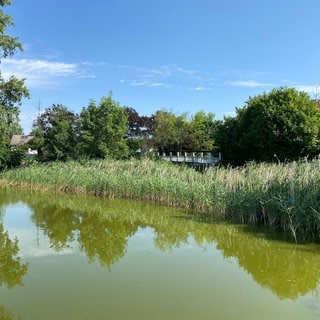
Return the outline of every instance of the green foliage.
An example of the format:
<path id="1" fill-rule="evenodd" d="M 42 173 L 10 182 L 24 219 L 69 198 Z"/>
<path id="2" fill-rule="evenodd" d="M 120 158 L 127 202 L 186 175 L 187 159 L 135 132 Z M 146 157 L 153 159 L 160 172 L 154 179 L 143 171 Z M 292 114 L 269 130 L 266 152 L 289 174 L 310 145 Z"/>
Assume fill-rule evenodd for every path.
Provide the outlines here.
<path id="1" fill-rule="evenodd" d="M 215 142 L 214 141 L 214 135 L 216 124 L 214 120 L 214 114 L 212 113 L 205 114 L 205 111 L 200 111 L 195 114 L 190 123 L 192 135 L 191 143 L 188 149 L 195 150 L 213 150 Z"/>
<path id="2" fill-rule="evenodd" d="M 87 108 L 83 109 L 80 115 L 80 139 L 78 149 L 79 154 L 91 158 L 104 158 L 108 157 L 115 158 L 123 158 L 127 156 L 129 152 L 125 137 L 127 130 L 127 114 L 125 108 L 121 107 L 119 103 L 113 100 L 111 94 L 107 97 L 103 97 L 98 105 L 92 100 Z"/>
<path id="3" fill-rule="evenodd" d="M 23 145 L 19 145 L 9 150 L 8 155 L 8 159 L 7 164 L 8 162 L 8 168 L 12 168 L 20 166 L 23 162 L 26 156 L 26 147 Z"/>
<path id="4" fill-rule="evenodd" d="M 127 124 L 128 130 L 126 135 L 130 138 L 137 138 L 148 137 L 152 135 L 153 129 L 153 120 L 154 122 L 153 116 L 147 117 L 149 116 L 140 116 L 137 111 L 132 108 L 126 107 L 125 109 L 128 116 L 128 119 Z"/>
<path id="5" fill-rule="evenodd" d="M 197 112 L 191 120 L 188 119 L 188 114 L 184 113 L 178 116 L 170 112 L 163 110 L 156 112 L 154 119 L 155 127 L 153 137 L 156 148 L 161 152 L 189 150 L 212 150 L 214 146 L 214 132 L 216 124 L 214 120 L 214 114 L 210 113 L 206 115 L 203 111 Z"/>
<path id="6" fill-rule="evenodd" d="M 6 81 L 0 74 L 0 133 L 1 131 L 0 140 L 0 170 L 11 165 L 10 162 L 13 158 L 9 154 L 9 144 L 12 134 L 17 134 L 21 133 L 21 128 L 19 124 L 19 117 L 21 101 L 24 97 L 29 97 L 29 93 L 24 84 L 24 80 L 20 80 L 12 76 Z M 0 59 L 13 56 L 16 50 L 22 50 L 22 46 L 17 37 L 13 37 L 5 34 L 8 26 L 14 25 L 11 16 L 0 10 Z M 10 0 L 0 0 L 0 6 L 2 7 L 10 4 Z"/>
<path id="7" fill-rule="evenodd" d="M 135 156 L 137 151 L 140 150 L 145 152 L 150 150 L 153 146 L 152 133 L 153 133 L 154 117 L 153 116 L 147 117 L 149 116 L 140 116 L 137 111 L 132 108 L 126 107 L 125 109 L 128 117 L 127 124 L 126 142 L 130 151 L 130 155 Z"/>
<path id="8" fill-rule="evenodd" d="M 44 161 L 48 161 L 59 160 L 64 161 L 70 158 L 76 158 L 75 149 L 78 137 L 78 133 L 79 119 L 77 115 L 70 111 L 64 106 L 58 104 L 46 109 L 37 119 L 34 125 L 33 133 L 35 134 L 35 139 L 30 143 L 38 150 L 39 158 Z"/>
<path id="9" fill-rule="evenodd" d="M 130 155 L 133 156 L 135 156 L 138 151 L 142 150 L 143 144 L 143 140 L 138 138 L 130 138 L 126 140 L 127 145 L 130 151 Z"/>
<path id="10" fill-rule="evenodd" d="M 22 50 L 22 46 L 17 37 L 13 37 L 5 34 L 6 30 L 8 26 L 12 26 L 15 24 L 14 23 L 10 15 L 4 13 L 3 10 L 0 10 L 0 59 L 13 56 L 17 49 Z M 10 0 L 1 0 L 0 5 L 1 7 L 12 4 Z"/>
<path id="11" fill-rule="evenodd" d="M 249 99 L 244 108 L 236 110 L 237 114 L 236 118 L 226 118 L 223 123 L 218 126 L 217 135 L 217 141 L 225 162 L 235 165 L 241 165 L 248 161 L 254 160 L 259 161 L 272 161 L 276 158 L 282 161 L 296 159 L 307 156 L 313 156 L 319 153 L 320 147 L 320 110 L 317 105 L 306 93 L 298 91 L 292 88 L 279 88 Z"/>
<path id="12" fill-rule="evenodd" d="M 178 138 L 176 124 L 176 116 L 172 113 L 168 111 L 164 110 L 159 110 L 161 111 L 157 111 L 154 117 L 155 126 L 153 134 L 153 138 L 155 146 L 160 152 L 166 151 L 167 152 L 176 149 L 178 144 Z"/>

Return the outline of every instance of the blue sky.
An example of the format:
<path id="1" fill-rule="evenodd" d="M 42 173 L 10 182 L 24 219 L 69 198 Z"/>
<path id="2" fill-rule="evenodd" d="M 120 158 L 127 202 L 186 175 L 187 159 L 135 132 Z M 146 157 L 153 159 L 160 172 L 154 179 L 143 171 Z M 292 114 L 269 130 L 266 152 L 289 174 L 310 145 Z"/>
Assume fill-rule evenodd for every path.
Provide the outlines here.
<path id="1" fill-rule="evenodd" d="M 319 18 L 320 0 L 160 0 L 92 0 L 88 1 L 70 0 L 12 0 L 12 4 L 3 9 L 15 20 L 15 27 L 9 29 L 10 34 L 18 36 L 24 47 L 24 51 L 18 53 L 11 59 L 1 60 L 1 71 L 4 78 L 12 74 L 20 78 L 27 78 L 26 82 L 31 94 L 31 99 L 23 101 L 20 120 L 27 134 L 40 106 L 42 110 L 60 102 L 75 113 L 87 106 L 91 98 L 98 101 L 112 90 L 114 99 L 122 105 L 134 108 L 142 115 L 151 115 L 156 111 L 164 108 L 177 114 L 187 112 L 192 115 L 201 110 L 214 113 L 217 119 L 233 114 L 236 107 L 243 107 L 247 98 L 281 86 L 294 87 L 308 92 L 313 97 L 320 86 L 320 45 L 318 39 L 320 27 Z"/>

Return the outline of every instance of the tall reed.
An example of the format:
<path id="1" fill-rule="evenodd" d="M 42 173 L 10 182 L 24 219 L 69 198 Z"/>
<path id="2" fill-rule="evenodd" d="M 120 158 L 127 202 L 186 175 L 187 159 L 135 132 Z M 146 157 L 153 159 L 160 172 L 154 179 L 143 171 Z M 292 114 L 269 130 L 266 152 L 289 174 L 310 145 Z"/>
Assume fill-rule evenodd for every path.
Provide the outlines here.
<path id="1" fill-rule="evenodd" d="M 1 174 L 2 184 L 7 184 L 36 189 L 43 189 L 92 195 L 103 197 L 124 197 L 149 201 L 166 205 L 193 209 L 200 212 L 208 212 L 218 217 L 250 224 L 262 224 L 291 233 L 295 237 L 299 234 L 319 237 L 320 227 L 320 161 L 302 162 L 296 162 L 284 164 L 258 164 L 252 163 L 242 168 L 230 168 L 212 167 L 203 173 L 198 172 L 192 168 L 154 161 L 148 159 L 120 161 L 107 159 L 78 162 L 73 161 L 62 163 L 55 162 L 47 164 L 35 165 L 7 171 Z"/>

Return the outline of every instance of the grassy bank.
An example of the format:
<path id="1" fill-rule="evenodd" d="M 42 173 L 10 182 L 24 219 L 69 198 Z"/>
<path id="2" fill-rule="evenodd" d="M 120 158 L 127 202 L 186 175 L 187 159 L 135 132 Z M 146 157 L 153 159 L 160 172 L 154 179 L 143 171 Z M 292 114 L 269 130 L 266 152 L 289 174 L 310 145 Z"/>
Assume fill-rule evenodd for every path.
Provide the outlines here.
<path id="1" fill-rule="evenodd" d="M 68 192 L 106 197 L 123 197 L 155 202 L 166 205 L 194 209 L 201 212 L 209 212 L 216 216 L 234 221 L 251 224 L 262 224 L 289 232 L 294 236 L 299 235 L 305 235 L 319 238 L 320 232 L 320 161 L 304 162 L 297 162 L 286 164 L 251 164 L 242 169 L 209 168 L 205 173 L 200 173 L 191 168 L 175 166 L 170 164 L 145 160 L 118 161 L 112 160 L 58 163 L 31 166 L 8 171 L 1 174 L 2 184 L 9 184 L 22 187 L 36 189 Z"/>

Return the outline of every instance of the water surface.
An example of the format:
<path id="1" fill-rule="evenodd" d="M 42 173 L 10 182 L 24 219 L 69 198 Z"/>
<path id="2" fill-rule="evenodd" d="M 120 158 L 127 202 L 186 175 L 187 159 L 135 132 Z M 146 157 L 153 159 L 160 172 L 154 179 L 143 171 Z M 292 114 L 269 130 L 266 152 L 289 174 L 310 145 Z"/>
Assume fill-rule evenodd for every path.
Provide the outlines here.
<path id="1" fill-rule="evenodd" d="M 149 319 L 253 319 L 320 319 L 320 245 L 311 243 L 297 244 L 285 240 L 284 236 L 260 230 L 253 230 L 244 226 L 216 222 L 205 216 L 138 202 L 49 195 L 0 188 L 0 319 L 42 320 L 59 319 Z"/>

